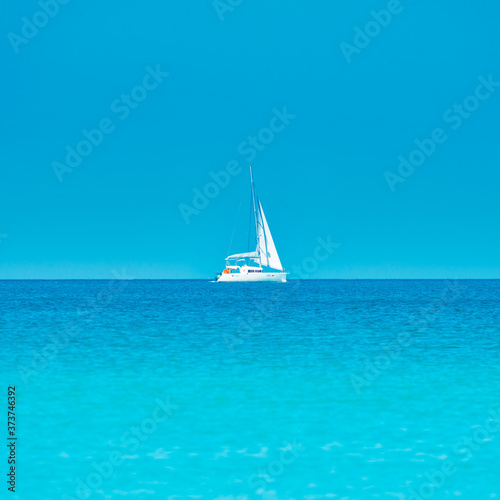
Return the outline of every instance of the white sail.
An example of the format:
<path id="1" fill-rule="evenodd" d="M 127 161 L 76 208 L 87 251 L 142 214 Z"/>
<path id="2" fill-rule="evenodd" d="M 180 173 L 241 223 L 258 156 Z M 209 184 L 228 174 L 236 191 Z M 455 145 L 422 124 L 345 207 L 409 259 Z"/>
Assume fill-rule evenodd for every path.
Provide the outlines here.
<path id="1" fill-rule="evenodd" d="M 269 261 L 267 253 L 266 240 L 265 234 L 264 227 L 262 220 L 259 213 L 256 215 L 257 225 L 256 229 L 257 233 L 257 247 L 256 252 L 259 256 L 261 266 L 269 266 Z"/>
<path id="2" fill-rule="evenodd" d="M 258 200 L 258 213 L 257 236 L 257 250 L 260 254 L 261 265 L 263 265 L 274 269 L 281 270 L 283 269 L 275 246 L 272 237 L 269 227 L 266 220 L 260 200 Z"/>

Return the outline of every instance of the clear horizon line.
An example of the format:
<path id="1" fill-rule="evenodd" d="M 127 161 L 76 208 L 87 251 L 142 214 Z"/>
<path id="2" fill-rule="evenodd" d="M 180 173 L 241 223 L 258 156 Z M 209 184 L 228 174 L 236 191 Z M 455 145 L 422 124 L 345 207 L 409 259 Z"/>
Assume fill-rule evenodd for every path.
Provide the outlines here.
<path id="1" fill-rule="evenodd" d="M 0 278 L 0 281 L 116 281 L 201 281 L 214 281 L 213 278 L 122 278 L 37 278 Z M 449 280 L 472 281 L 500 281 L 500 278 L 470 278 L 442 277 L 440 278 L 304 278 L 291 278 L 286 281 L 424 281 L 436 281 Z"/>

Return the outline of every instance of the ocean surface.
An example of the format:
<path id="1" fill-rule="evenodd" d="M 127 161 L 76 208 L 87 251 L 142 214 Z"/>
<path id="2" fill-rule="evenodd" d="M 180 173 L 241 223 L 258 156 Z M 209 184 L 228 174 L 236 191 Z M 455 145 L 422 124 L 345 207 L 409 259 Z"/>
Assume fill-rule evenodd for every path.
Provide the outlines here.
<path id="1" fill-rule="evenodd" d="M 291 281 L 285 284 L 224 284 L 205 281 L 0 281 L 0 364 L 5 417 L 7 413 L 7 386 L 16 386 L 16 493 L 9 492 L 4 478 L 0 497 L 26 500 L 151 498 L 240 500 L 249 499 L 441 499 L 458 498 L 480 500 L 500 497 L 500 281 L 322 281 Z M 5 447 L 1 477 L 6 478 L 8 451 Z"/>

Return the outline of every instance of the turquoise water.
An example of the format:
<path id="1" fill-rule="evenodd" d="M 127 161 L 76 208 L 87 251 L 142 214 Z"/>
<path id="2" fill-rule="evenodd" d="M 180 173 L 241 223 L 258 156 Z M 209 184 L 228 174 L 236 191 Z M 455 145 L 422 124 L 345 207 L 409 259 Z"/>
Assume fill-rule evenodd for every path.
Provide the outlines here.
<path id="1" fill-rule="evenodd" d="M 500 281 L 298 281 L 285 284 L 219 284 L 202 281 L 0 281 L 1 340 L 0 363 L 4 388 L 17 386 L 17 493 L 6 492 L 5 498 L 49 500 L 77 498 L 247 499 L 287 499 L 452 498 L 479 499 L 500 498 Z"/>

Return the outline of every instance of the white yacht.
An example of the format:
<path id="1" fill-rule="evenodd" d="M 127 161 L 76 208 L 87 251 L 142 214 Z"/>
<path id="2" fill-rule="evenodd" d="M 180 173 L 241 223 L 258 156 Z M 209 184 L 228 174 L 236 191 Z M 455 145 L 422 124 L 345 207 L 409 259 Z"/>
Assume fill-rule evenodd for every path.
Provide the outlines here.
<path id="1" fill-rule="evenodd" d="M 241 253 L 228 256 L 226 259 L 226 267 L 221 274 L 216 275 L 216 282 L 286 282 L 286 276 L 287 274 L 282 266 L 261 204 L 256 194 L 251 167 L 250 168 L 251 194 L 252 194 L 253 216 L 255 224 L 256 242 L 256 250 L 252 252 Z"/>

